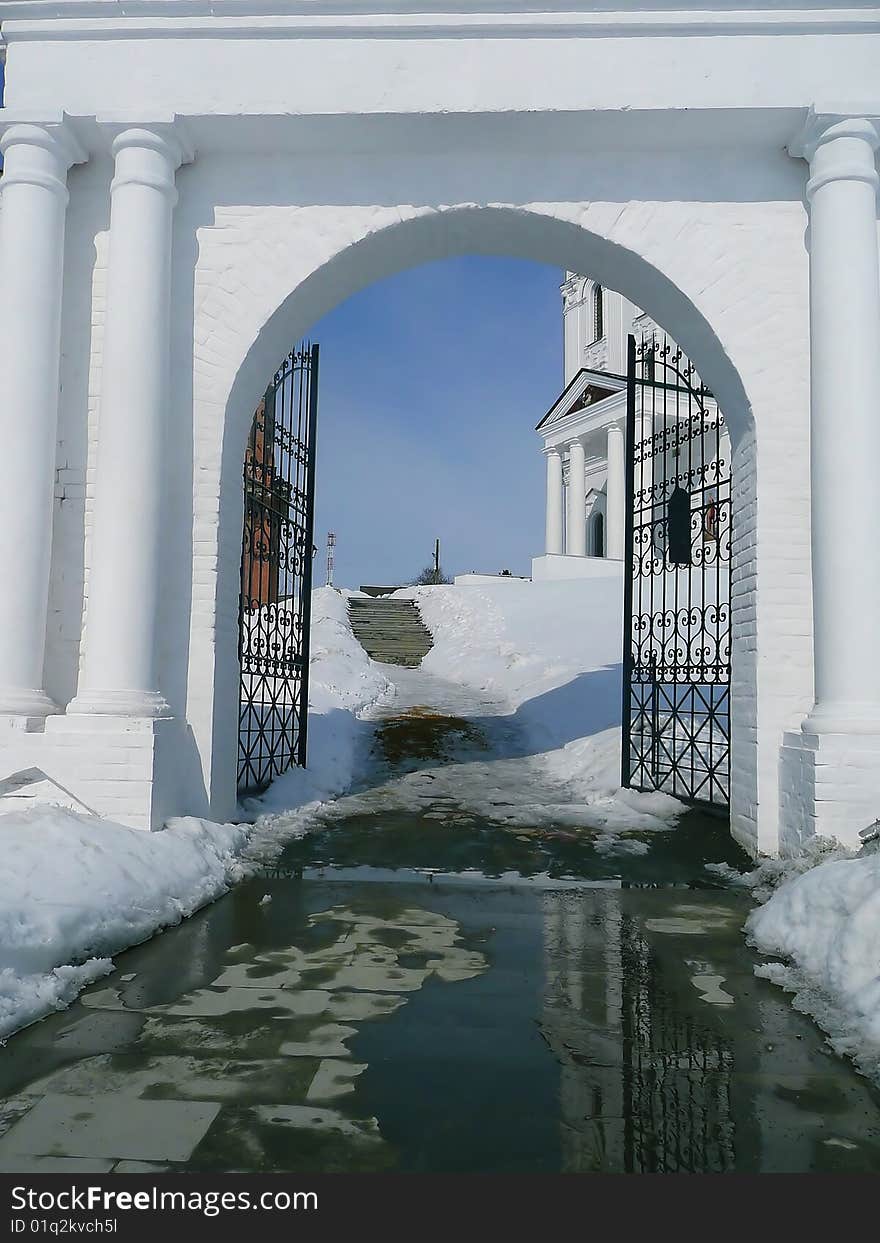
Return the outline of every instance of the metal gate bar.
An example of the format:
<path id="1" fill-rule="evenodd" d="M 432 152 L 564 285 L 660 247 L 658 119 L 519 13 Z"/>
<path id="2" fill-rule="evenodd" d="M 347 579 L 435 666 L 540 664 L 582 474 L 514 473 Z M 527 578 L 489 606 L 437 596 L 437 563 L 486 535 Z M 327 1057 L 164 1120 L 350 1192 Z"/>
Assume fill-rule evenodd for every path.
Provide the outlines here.
<path id="1" fill-rule="evenodd" d="M 243 475 L 244 503 L 239 620 L 240 696 L 238 786 L 240 793 L 259 792 L 292 764 L 306 765 L 315 475 L 315 443 L 317 410 L 319 346 L 304 343 L 290 353 L 274 377 L 254 417 L 246 449 Z"/>
<path id="2" fill-rule="evenodd" d="M 627 513 L 624 588 L 622 779 L 625 786 L 641 790 L 661 790 L 689 802 L 728 807 L 730 779 L 730 559 L 731 510 L 729 442 L 723 416 L 685 355 L 669 340 L 652 337 L 639 343 L 630 335 L 628 343 L 626 456 Z"/>

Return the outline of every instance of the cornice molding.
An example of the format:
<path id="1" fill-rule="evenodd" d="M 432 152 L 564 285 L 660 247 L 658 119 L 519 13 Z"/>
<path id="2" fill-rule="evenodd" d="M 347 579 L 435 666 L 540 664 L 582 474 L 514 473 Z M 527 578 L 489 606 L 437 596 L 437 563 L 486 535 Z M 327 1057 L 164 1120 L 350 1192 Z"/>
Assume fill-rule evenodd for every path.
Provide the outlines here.
<path id="1" fill-rule="evenodd" d="M 478 1 L 476 6 L 465 0 L 205 0 L 31 0 L 0 0 L 0 17 L 7 40 L 37 39 L 198 37 L 202 38 L 317 37 L 375 38 L 427 36 L 517 38 L 620 37 L 765 34 L 880 33 L 880 4 L 852 2 L 842 9 L 828 2 L 825 8 L 784 8 L 757 0 L 743 0 L 742 7 L 719 10 L 680 4 L 633 12 L 631 5 L 607 0 L 601 8 L 586 10 L 582 0 L 534 0 L 530 3 Z"/>

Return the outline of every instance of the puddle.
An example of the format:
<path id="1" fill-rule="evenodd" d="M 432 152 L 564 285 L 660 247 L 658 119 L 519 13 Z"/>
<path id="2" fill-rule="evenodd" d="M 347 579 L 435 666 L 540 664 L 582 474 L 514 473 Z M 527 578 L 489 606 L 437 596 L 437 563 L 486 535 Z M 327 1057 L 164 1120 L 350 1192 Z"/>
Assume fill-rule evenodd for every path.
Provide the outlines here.
<path id="1" fill-rule="evenodd" d="M 452 757 L 465 749 L 479 752 L 488 750 L 489 744 L 483 731 L 464 717 L 440 713 L 417 704 L 401 714 L 384 718 L 378 725 L 376 733 L 376 746 L 387 763 L 399 767 L 409 762 L 429 760 L 435 762 Z"/>
<path id="2" fill-rule="evenodd" d="M 701 974 L 691 976 L 691 981 L 697 989 L 702 1000 L 714 1005 L 733 1005 L 736 999 L 721 987 L 726 979 L 723 975 Z"/>
<path id="3" fill-rule="evenodd" d="M 673 905 L 671 914 L 660 918 L 651 918 L 646 921 L 646 928 L 650 931 L 672 936 L 704 936 L 724 926 L 731 918 L 730 910 L 718 907 L 698 907 Z"/>
<path id="4" fill-rule="evenodd" d="M 752 974 L 753 959 L 739 932 L 750 901 L 741 890 L 636 887 L 588 880 L 533 886 L 512 873 L 496 884 L 477 872 L 447 877 L 361 868 L 354 879 L 337 870 L 258 876 L 163 937 L 120 956 L 116 975 L 93 986 L 68 1012 L 53 1016 L 11 1039 L 0 1062 L 0 1170 L 232 1170 L 641 1171 L 870 1170 L 880 1164 L 880 1108 L 875 1090 L 828 1050 L 811 1022 L 791 1009 L 784 995 Z M 682 954 L 682 943 L 699 944 L 698 956 Z"/>

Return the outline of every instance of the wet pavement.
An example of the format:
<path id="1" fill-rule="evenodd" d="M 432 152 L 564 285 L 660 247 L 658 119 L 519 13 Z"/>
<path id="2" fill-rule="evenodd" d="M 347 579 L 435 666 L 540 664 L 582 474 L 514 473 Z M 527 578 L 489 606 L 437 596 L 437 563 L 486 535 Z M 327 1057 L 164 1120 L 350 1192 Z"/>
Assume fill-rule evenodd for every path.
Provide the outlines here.
<path id="1" fill-rule="evenodd" d="M 422 704 L 407 748 L 407 708 L 392 714 L 378 732 L 376 780 L 221 901 L 151 942 L 117 957 L 115 974 L 88 989 L 74 1006 L 13 1037 L 0 1054 L 0 1170 L 7 1171 L 636 1171 L 863 1171 L 880 1169 L 880 1095 L 827 1047 L 812 1021 L 794 1012 L 782 991 L 752 974 L 755 958 L 740 934 L 749 895 L 706 869 L 707 861 L 747 867 L 721 821 L 690 812 L 675 830 L 627 834 L 643 853 L 598 850 L 596 828 L 494 819 L 424 794 L 416 808 L 372 797 L 402 767 L 419 772 L 427 759 L 483 764 L 486 745 L 467 716 L 429 720 Z"/>

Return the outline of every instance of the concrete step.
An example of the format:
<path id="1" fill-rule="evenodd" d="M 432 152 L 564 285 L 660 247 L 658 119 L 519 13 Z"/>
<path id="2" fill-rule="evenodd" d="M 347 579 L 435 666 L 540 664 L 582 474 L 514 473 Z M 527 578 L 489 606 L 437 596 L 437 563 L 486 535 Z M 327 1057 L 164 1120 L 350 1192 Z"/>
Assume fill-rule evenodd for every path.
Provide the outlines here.
<path id="1" fill-rule="evenodd" d="M 349 614 L 353 632 L 368 655 L 379 662 L 416 668 L 433 645 L 431 634 L 422 619 L 414 601 L 371 598 L 367 599 L 350 599 Z"/>

